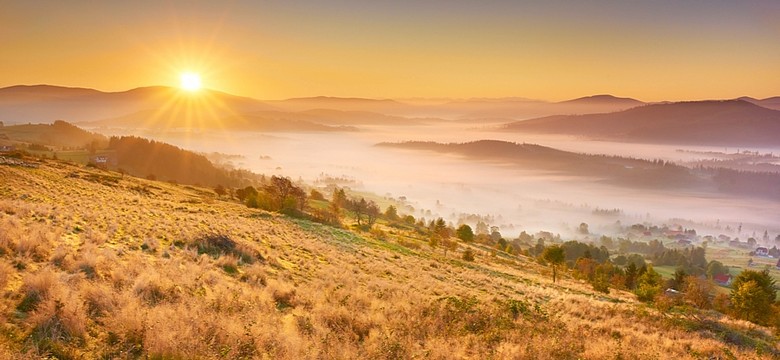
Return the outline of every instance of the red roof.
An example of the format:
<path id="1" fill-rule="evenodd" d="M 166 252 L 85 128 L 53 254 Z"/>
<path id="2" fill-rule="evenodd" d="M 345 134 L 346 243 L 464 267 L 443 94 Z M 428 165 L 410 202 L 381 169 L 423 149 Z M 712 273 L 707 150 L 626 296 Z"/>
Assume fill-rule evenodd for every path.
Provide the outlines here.
<path id="1" fill-rule="evenodd" d="M 730 281 L 731 277 L 731 275 L 728 275 L 721 274 L 713 276 L 713 280 L 720 283 L 726 283 Z"/>

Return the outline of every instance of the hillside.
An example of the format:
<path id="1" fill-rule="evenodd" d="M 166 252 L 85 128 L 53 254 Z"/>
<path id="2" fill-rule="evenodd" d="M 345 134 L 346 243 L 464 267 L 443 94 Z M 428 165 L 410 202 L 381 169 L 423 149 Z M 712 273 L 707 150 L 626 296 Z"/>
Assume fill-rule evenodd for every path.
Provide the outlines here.
<path id="1" fill-rule="evenodd" d="M 80 148 L 85 148 L 91 143 L 106 144 L 108 139 L 105 136 L 87 131 L 63 121 L 56 121 L 52 124 L 36 124 L 0 126 L 0 141 L 5 141 L 14 144 L 25 143 L 49 146 Z"/>
<path id="2" fill-rule="evenodd" d="M 142 138 L 125 136 L 123 137 L 111 137 L 108 143 L 107 150 L 111 152 L 110 157 L 116 157 L 116 167 L 132 175 L 143 177 L 151 177 L 162 180 L 188 184 L 198 184 L 206 186 L 236 186 L 245 185 L 250 181 L 244 177 L 248 173 L 237 171 L 229 171 L 215 166 L 203 155 L 179 148 L 172 145 Z"/>
<path id="3" fill-rule="evenodd" d="M 731 100 L 727 101 L 705 101 L 647 105 L 613 113 L 582 115 L 559 115 L 509 123 L 503 129 L 507 131 L 542 133 L 568 134 L 598 139 L 660 143 L 756 146 L 765 145 L 779 145 L 780 141 L 775 134 L 780 133 L 780 111 L 768 109 L 742 100 Z"/>
<path id="4" fill-rule="evenodd" d="M 596 155 L 568 152 L 533 144 L 522 144 L 493 140 L 482 140 L 464 143 L 409 142 L 395 143 L 380 143 L 378 146 L 456 154 L 471 159 L 533 170 L 551 171 L 557 173 L 592 178 L 630 188 L 645 189 L 684 190 L 737 195 L 780 200 L 780 173 L 740 171 L 720 167 L 698 168 L 688 168 L 665 161 L 653 161 L 615 156 Z"/>
<path id="5" fill-rule="evenodd" d="M 523 257 L 492 257 L 479 251 L 476 262 L 466 263 L 392 238 L 385 240 L 255 210 L 216 197 L 209 190 L 171 185 L 46 160 L 35 168 L 0 165 L 0 278 L 3 294 L 0 309 L 4 322 L 0 345 L 0 355 L 7 358 L 37 358 L 44 355 L 69 358 L 157 357 L 168 358 L 216 358 L 267 357 L 281 359 L 324 358 L 480 358 L 487 354 L 499 358 L 650 358 L 663 354 L 683 359 L 728 355 L 766 357 L 755 352 L 759 346 L 765 355 L 773 347 L 766 336 L 743 323 L 703 314 L 695 318 L 664 315 L 633 300 L 633 296 L 619 291 L 609 295 L 593 293 L 589 287 L 568 278 L 554 285 L 545 269 Z"/>

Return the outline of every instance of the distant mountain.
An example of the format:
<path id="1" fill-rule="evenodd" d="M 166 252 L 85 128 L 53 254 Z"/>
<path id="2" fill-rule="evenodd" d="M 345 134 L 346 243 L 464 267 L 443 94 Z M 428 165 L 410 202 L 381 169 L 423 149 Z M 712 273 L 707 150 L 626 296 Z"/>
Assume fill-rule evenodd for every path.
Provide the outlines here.
<path id="1" fill-rule="evenodd" d="M 208 106 L 215 111 L 220 112 L 240 113 L 250 111 L 273 110 L 273 107 L 258 100 L 232 95 L 217 91 L 205 89 L 193 94 L 187 93 L 175 88 L 158 86 L 139 88 L 121 92 L 103 92 L 92 89 L 61 87 L 48 85 L 19 85 L 0 89 L 0 120 L 6 124 L 23 123 L 49 123 L 60 119 L 75 122 L 93 121 L 122 116 L 143 111 L 158 111 L 166 109 L 174 109 L 178 105 L 202 104 L 204 108 Z M 181 107 L 180 112 L 184 113 L 188 109 Z"/>
<path id="2" fill-rule="evenodd" d="M 780 200 L 780 174 L 739 171 L 725 168 L 703 168 L 691 169 L 668 162 L 656 160 L 652 161 L 625 157 L 585 154 L 569 152 L 533 144 L 521 144 L 495 140 L 483 140 L 465 143 L 406 142 L 398 143 L 381 143 L 376 146 L 455 154 L 471 159 L 522 168 L 528 170 L 538 170 L 597 179 L 622 186 L 632 188 L 667 190 L 686 190 L 700 192 L 724 193 Z"/>
<path id="3" fill-rule="evenodd" d="M 764 99 L 758 99 L 750 97 L 741 97 L 736 100 L 743 100 L 767 108 L 776 110 L 780 110 L 780 96 L 772 97 Z"/>
<path id="4" fill-rule="evenodd" d="M 575 116 L 559 115 L 509 123 L 504 126 L 504 130 L 525 132 L 567 134 L 600 139 L 657 143 L 730 145 L 780 145 L 780 111 L 768 109 L 743 100 L 728 100 L 726 101 L 704 101 L 646 105 L 614 113 L 579 115 Z"/>
<path id="5" fill-rule="evenodd" d="M 566 104 L 570 105 L 574 104 L 608 106 L 624 106 L 633 107 L 645 104 L 644 102 L 630 98 L 614 97 L 616 96 L 601 94 L 603 95 L 597 95 L 584 97 L 560 102 L 557 104 Z"/>
<path id="6" fill-rule="evenodd" d="M 520 98 L 476 99 L 458 100 L 436 105 L 430 105 L 424 108 L 431 114 L 435 116 L 444 116 L 460 120 L 471 120 L 475 122 L 493 122 L 499 119 L 524 119 L 549 115 L 572 114 L 583 114 L 612 112 L 624 110 L 645 104 L 639 100 L 617 97 L 610 95 L 598 95 L 559 102 L 551 102 Z"/>

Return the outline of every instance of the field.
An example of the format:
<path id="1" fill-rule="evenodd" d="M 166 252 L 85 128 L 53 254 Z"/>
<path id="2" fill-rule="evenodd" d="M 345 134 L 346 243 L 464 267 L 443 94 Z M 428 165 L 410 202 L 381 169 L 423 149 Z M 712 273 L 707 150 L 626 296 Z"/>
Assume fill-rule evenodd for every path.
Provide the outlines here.
<path id="1" fill-rule="evenodd" d="M 248 208 L 228 198 L 219 198 L 209 189 L 156 182 L 47 159 L 36 168 L 0 165 L 0 315 L 4 319 L 0 333 L 0 358 L 36 359 L 43 357 L 69 358 L 342 359 L 456 358 L 503 359 L 694 359 L 709 358 L 770 359 L 780 354 L 773 331 L 712 312 L 664 312 L 635 300 L 634 294 L 614 290 L 607 296 L 565 274 L 560 282 L 552 283 L 549 269 L 526 257 L 496 256 L 476 246 L 476 261 L 461 261 L 461 252 L 472 245 L 460 244 L 458 250 L 447 255 L 403 229 L 386 227 L 380 240 L 374 232 L 355 232 Z"/>

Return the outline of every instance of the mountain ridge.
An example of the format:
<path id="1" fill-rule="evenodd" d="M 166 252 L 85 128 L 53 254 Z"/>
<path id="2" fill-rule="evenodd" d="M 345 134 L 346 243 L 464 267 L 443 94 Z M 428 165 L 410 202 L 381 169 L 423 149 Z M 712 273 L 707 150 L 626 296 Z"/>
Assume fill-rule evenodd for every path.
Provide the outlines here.
<path id="1" fill-rule="evenodd" d="M 609 113 L 578 115 L 557 115 L 507 123 L 500 128 L 504 131 L 511 131 L 575 135 L 598 139 L 660 143 L 704 144 L 719 145 L 779 145 L 780 141 L 774 134 L 780 133 L 780 111 L 765 108 L 744 100 L 709 100 L 645 105 L 614 113 Z"/>

